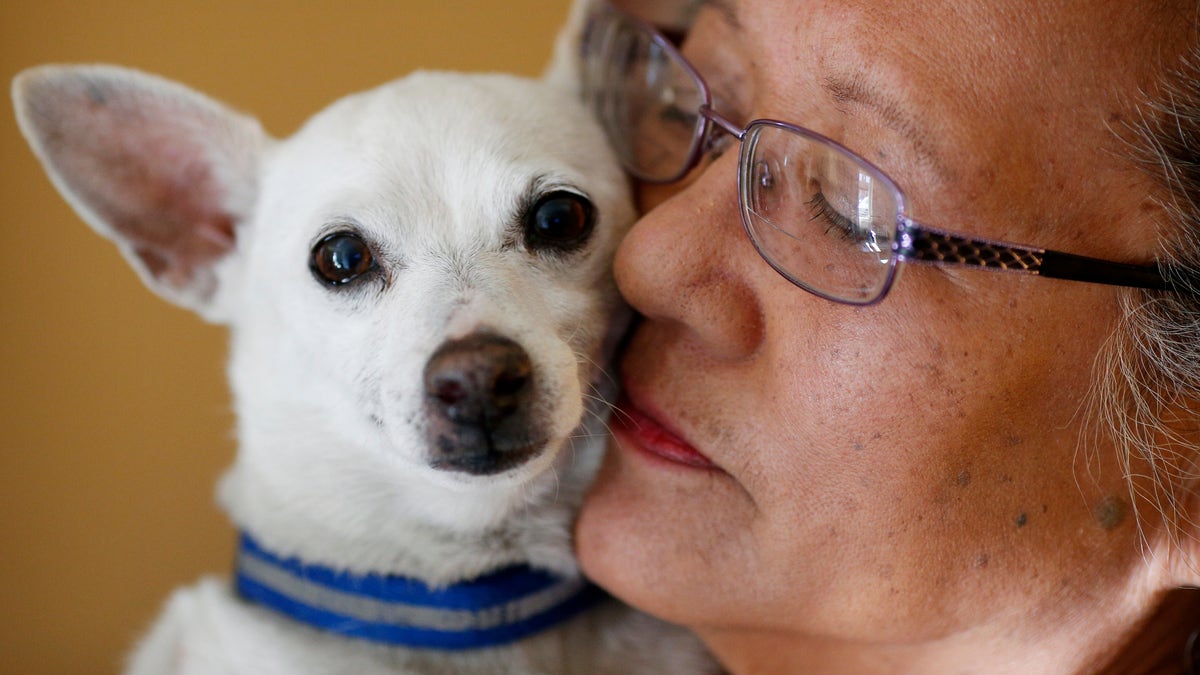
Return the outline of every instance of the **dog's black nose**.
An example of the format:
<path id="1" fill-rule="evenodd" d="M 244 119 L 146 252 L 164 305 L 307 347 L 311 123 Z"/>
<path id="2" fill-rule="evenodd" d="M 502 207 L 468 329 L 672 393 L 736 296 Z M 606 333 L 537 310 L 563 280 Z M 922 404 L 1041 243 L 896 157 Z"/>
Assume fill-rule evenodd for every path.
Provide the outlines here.
<path id="1" fill-rule="evenodd" d="M 493 426 L 517 410 L 531 377 L 532 366 L 529 356 L 522 347 L 510 339 L 490 334 L 477 334 L 461 339 L 445 343 L 435 352 L 426 365 L 424 377 L 426 392 L 434 406 L 448 419 L 458 424 Z"/>
<path id="2" fill-rule="evenodd" d="M 493 334 L 481 333 L 446 342 L 429 358 L 424 373 L 424 384 L 431 436 L 433 466 L 476 474 L 496 473 L 521 463 L 538 450 L 529 443 L 528 405 L 522 406 L 532 395 L 533 366 L 528 353 L 513 340 Z"/>

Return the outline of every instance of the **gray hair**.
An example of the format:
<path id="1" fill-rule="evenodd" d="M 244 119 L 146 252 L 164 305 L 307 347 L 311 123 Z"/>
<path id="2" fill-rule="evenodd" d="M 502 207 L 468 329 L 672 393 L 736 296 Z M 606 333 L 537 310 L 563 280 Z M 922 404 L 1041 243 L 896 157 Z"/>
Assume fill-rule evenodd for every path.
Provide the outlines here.
<path id="1" fill-rule="evenodd" d="M 1192 35 L 1193 48 L 1163 78 L 1157 91 L 1140 107 L 1137 122 L 1130 126 L 1134 159 L 1160 187 L 1157 197 L 1166 221 L 1160 224 L 1160 265 L 1178 292 L 1130 291 L 1122 297 L 1123 316 L 1118 330 L 1097 358 L 1095 384 L 1088 403 L 1098 430 L 1115 442 L 1128 483 L 1135 515 L 1139 504 L 1151 506 L 1163 516 L 1167 533 L 1175 544 L 1192 519 L 1187 510 L 1187 500 L 1200 486 L 1200 241 L 1200 46 Z M 1147 521 L 1138 517 L 1138 527 L 1144 538 Z M 1192 569 L 1200 568 L 1200 560 L 1195 560 Z"/>

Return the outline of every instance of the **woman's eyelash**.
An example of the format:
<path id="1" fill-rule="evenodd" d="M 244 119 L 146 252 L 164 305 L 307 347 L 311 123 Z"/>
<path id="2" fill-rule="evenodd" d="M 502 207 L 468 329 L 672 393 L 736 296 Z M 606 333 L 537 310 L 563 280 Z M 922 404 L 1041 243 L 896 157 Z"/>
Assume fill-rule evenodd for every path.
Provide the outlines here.
<path id="1" fill-rule="evenodd" d="M 698 113 L 686 111 L 678 106 L 671 105 L 662 108 L 659 114 L 661 120 L 672 123 L 683 125 L 692 128 L 697 124 L 699 116 Z"/>
<path id="2" fill-rule="evenodd" d="M 852 240 L 856 239 L 858 229 L 854 222 L 842 214 L 829 203 L 822 192 L 818 188 L 808 202 L 815 218 L 824 219 L 829 225 L 826 234 L 835 229 L 842 235 Z"/>

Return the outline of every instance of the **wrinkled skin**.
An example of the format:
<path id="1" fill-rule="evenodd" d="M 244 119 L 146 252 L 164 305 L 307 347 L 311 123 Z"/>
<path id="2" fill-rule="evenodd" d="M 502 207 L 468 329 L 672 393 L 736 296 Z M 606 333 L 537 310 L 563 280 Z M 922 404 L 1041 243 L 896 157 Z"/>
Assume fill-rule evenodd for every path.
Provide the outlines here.
<path id="1" fill-rule="evenodd" d="M 907 266 L 882 304 L 858 309 L 830 303 L 791 286 L 760 259 L 742 229 L 737 210 L 735 146 L 724 145 L 680 184 L 641 187 L 644 216 L 621 247 L 615 268 L 621 291 L 644 317 L 621 363 L 632 423 L 618 423 L 608 458 L 577 527 L 578 550 L 587 573 L 631 604 L 696 629 L 732 672 L 1064 672 L 1100 669 L 1121 659 L 1148 664 L 1136 651 L 1177 653 L 1200 619 L 1147 622 L 1171 589 L 1200 579 L 1169 555 L 1159 515 L 1132 501 L 1112 444 L 1092 438 L 1081 410 L 1097 353 L 1116 326 L 1123 289 L 974 270 Z M 912 217 L 933 226 L 1119 261 L 1153 261 L 1162 214 L 1151 198 L 1158 188 L 1132 162 L 1114 131 L 1135 115 L 1137 92 L 1154 88 L 1158 59 L 1176 59 L 1187 38 L 1180 8 L 1129 2 L 851 1 L 758 0 L 703 6 L 682 50 L 713 87 L 718 110 L 740 123 L 765 116 L 801 124 L 837 140 L 881 166 L 908 194 Z M 683 447 L 715 465 L 699 468 L 664 458 Z M 838 96 L 853 81 L 866 96 Z M 1139 545 L 1137 510 L 1148 543 Z"/>

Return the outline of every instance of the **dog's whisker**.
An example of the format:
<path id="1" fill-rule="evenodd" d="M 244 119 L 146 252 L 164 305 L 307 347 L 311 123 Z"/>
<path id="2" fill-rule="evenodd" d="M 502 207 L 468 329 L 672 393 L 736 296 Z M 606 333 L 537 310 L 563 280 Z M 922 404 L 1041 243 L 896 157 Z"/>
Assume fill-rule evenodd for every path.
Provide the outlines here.
<path id="1" fill-rule="evenodd" d="M 619 382 L 612 370 L 598 363 L 586 353 L 576 352 L 576 358 L 591 366 L 593 372 L 597 373 L 609 383 L 614 389 L 619 387 Z M 595 388 L 596 384 L 588 383 Z"/>

